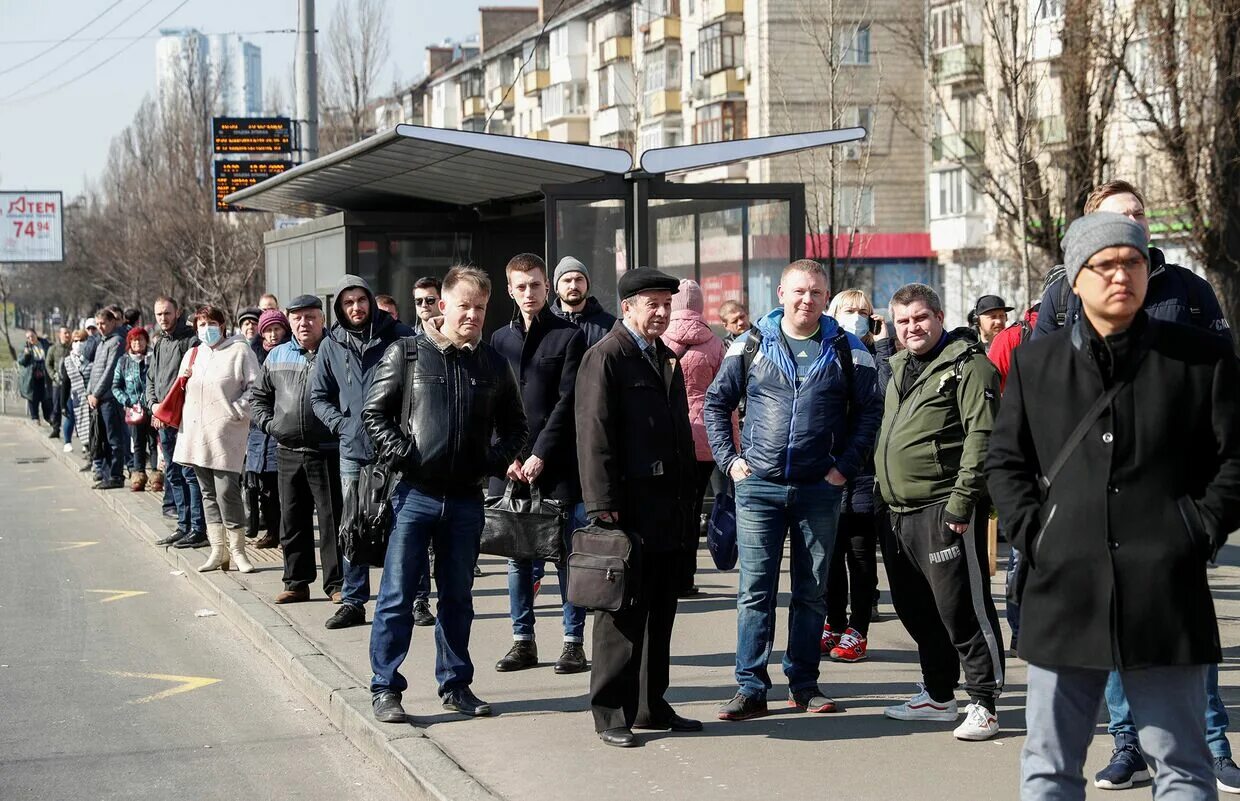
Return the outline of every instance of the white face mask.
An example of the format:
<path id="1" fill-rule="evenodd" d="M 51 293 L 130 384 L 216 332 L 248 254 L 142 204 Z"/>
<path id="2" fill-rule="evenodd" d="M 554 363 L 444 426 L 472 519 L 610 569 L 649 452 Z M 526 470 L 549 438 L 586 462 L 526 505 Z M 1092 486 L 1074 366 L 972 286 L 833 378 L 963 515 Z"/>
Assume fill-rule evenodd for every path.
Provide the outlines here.
<path id="1" fill-rule="evenodd" d="M 213 324 L 202 325 L 197 328 L 198 336 L 201 342 L 208 347 L 212 347 L 219 343 L 222 339 L 222 332 L 220 326 Z"/>
<path id="2" fill-rule="evenodd" d="M 870 318 L 864 315 L 857 313 L 842 313 L 837 317 L 837 321 L 844 330 L 859 338 L 861 338 L 869 334 L 870 322 Z"/>
<path id="3" fill-rule="evenodd" d="M 84 347 L 84 343 L 79 341 L 72 343 L 71 348 L 72 353 L 76 355 L 80 355 Z"/>

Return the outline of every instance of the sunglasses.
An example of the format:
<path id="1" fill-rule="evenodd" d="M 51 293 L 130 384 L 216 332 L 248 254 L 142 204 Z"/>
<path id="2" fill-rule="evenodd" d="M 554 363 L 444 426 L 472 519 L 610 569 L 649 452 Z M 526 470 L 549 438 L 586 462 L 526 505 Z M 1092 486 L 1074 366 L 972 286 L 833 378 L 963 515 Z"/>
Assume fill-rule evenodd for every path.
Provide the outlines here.
<path id="1" fill-rule="evenodd" d="M 422 297 L 414 300 L 415 305 L 422 306 L 428 306 L 436 304 L 438 302 L 438 298 L 432 297 Z"/>

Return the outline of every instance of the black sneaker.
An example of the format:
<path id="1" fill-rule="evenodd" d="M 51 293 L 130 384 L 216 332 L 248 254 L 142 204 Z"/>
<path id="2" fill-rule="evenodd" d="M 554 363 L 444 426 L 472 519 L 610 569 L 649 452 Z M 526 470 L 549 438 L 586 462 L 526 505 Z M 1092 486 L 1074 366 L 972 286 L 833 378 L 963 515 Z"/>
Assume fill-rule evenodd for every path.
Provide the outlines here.
<path id="1" fill-rule="evenodd" d="M 1148 766 L 1139 750 L 1132 745 L 1114 750 L 1109 764 L 1096 775 L 1094 785 L 1100 789 L 1119 790 L 1131 788 L 1136 782 L 1149 781 L 1151 777 Z"/>
<path id="2" fill-rule="evenodd" d="M 496 663 L 495 669 L 499 672 L 510 672 L 535 667 L 538 663 L 538 659 L 536 643 L 532 640 L 515 641 L 507 654 Z"/>
<path id="3" fill-rule="evenodd" d="M 407 716 L 401 704 L 401 695 L 393 691 L 386 691 L 380 693 L 372 699 L 372 708 L 375 718 L 381 722 L 390 723 L 407 723 Z"/>
<path id="4" fill-rule="evenodd" d="M 206 547 L 209 543 L 205 532 L 194 532 L 189 536 L 179 540 L 171 547 L 182 549 Z"/>
<path id="5" fill-rule="evenodd" d="M 1231 794 L 1240 794 L 1240 769 L 1230 757 L 1218 757 L 1213 760 L 1213 764 L 1217 789 L 1223 792 Z"/>
<path id="6" fill-rule="evenodd" d="M 556 674 L 571 674 L 583 672 L 588 669 L 588 665 L 584 650 L 583 644 L 574 642 L 565 642 L 559 659 L 555 663 L 553 669 Z"/>
<path id="7" fill-rule="evenodd" d="M 436 620 L 430 609 L 429 599 L 420 598 L 415 600 L 413 608 L 413 621 L 415 626 L 423 627 L 435 625 Z"/>
<path id="8" fill-rule="evenodd" d="M 325 623 L 326 629 L 338 629 L 365 624 L 366 618 L 363 607 L 348 603 L 342 603 L 336 611 Z"/>
<path id="9" fill-rule="evenodd" d="M 476 563 L 473 569 L 473 575 L 475 578 L 483 576 L 483 572 L 479 566 Z"/>
<path id="10" fill-rule="evenodd" d="M 767 711 L 766 698 L 751 697 L 739 692 L 730 701 L 718 710 L 717 716 L 719 720 L 736 721 L 745 720 L 765 715 Z"/>
<path id="11" fill-rule="evenodd" d="M 817 687 L 811 687 L 794 692 L 790 692 L 788 705 L 812 713 L 833 713 L 839 711 L 837 704 L 834 700 L 824 696 Z"/>
<path id="12" fill-rule="evenodd" d="M 186 532 L 176 530 L 167 536 L 155 542 L 156 546 L 168 546 L 173 545 L 180 540 L 186 537 Z"/>
<path id="13" fill-rule="evenodd" d="M 490 716 L 492 712 L 490 705 L 477 698 L 468 687 L 449 691 L 442 699 L 442 705 L 444 709 L 453 710 L 469 716 Z"/>
<path id="14" fill-rule="evenodd" d="M 92 489 L 97 490 L 110 490 L 120 488 L 124 486 L 124 479 L 101 479 L 92 484 Z"/>
<path id="15" fill-rule="evenodd" d="M 171 519 L 178 519 L 179 515 L 175 507 L 169 508 L 163 508 L 161 513 L 163 517 Z"/>

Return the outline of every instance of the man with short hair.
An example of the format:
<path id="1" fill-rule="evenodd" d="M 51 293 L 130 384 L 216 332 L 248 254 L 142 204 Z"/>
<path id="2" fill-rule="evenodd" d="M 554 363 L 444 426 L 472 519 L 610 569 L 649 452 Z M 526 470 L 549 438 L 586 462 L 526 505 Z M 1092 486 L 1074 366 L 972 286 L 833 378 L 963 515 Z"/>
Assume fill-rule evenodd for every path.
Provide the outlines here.
<path id="1" fill-rule="evenodd" d="M 616 612 L 596 610 L 593 631 L 593 662 L 590 680 L 591 705 L 596 732 L 604 743 L 615 748 L 636 746 L 633 727 L 681 732 L 701 731 L 702 723 L 678 715 L 664 697 L 669 686 L 670 642 L 677 608 L 680 573 L 685 555 L 697 545 L 698 521 L 692 519 L 697 464 L 683 373 L 673 352 L 659 339 L 670 323 L 672 295 L 679 290 L 679 280 L 649 267 L 625 271 L 618 283 L 623 320 L 584 355 L 577 377 L 575 396 L 578 459 L 586 514 L 603 524 L 618 527 L 636 541 L 633 582 L 626 588 L 634 600 Z"/>
<path id="2" fill-rule="evenodd" d="M 605 310 L 597 299 L 589 294 L 589 276 L 586 266 L 576 257 L 564 256 L 554 270 L 553 284 L 557 299 L 551 304 L 552 312 L 576 325 L 584 331 L 588 348 L 593 346 L 613 330 L 617 319 Z"/>
<path id="3" fill-rule="evenodd" d="M 997 295 L 983 295 L 977 301 L 969 314 L 970 323 L 977 329 L 980 341 L 987 350 L 996 337 L 1007 327 L 1008 313 L 1013 311 L 1013 307 L 1007 305 L 1003 298 Z"/>
<path id="4" fill-rule="evenodd" d="M 121 332 L 127 330 L 123 324 L 121 315 L 110 306 L 97 312 L 96 321 L 102 337 L 91 366 L 91 372 L 87 383 L 88 403 L 91 409 L 97 410 L 98 433 L 106 438 L 106 455 L 93 489 L 107 490 L 120 488 L 124 483 L 124 469 L 129 451 L 129 435 L 122 408 L 112 394 L 113 379 L 117 364 L 123 353 L 125 339 Z"/>
<path id="5" fill-rule="evenodd" d="M 784 538 L 790 537 L 792 580 L 788 640 L 782 667 L 789 684 L 789 703 L 809 713 L 835 712 L 837 704 L 819 691 L 820 638 L 826 615 L 825 596 L 844 486 L 864 467 L 882 416 L 875 363 L 866 346 L 826 314 L 829 292 L 827 274 L 820 263 L 807 259 L 794 262 L 783 270 L 777 292 L 781 305 L 733 343 L 707 395 L 703 415 L 716 462 L 735 482 L 740 575 L 737 602 L 736 695 L 717 712 L 721 720 L 743 720 L 767 713 L 766 695 L 772 686 L 767 664 L 773 643 Z M 733 438 L 733 414 L 743 396 L 749 400 L 739 453 Z"/>
<path id="6" fill-rule="evenodd" d="M 442 283 L 438 278 L 431 276 L 424 276 L 416 280 L 413 291 L 413 300 L 415 305 L 416 319 L 413 326 L 416 332 L 420 333 L 428 322 L 441 316 L 440 299 L 442 292 Z"/>
<path id="7" fill-rule="evenodd" d="M 376 304 L 378 308 L 386 312 L 395 320 L 399 323 L 399 310 L 395 298 L 387 294 L 378 294 L 376 297 Z"/>
<path id="8" fill-rule="evenodd" d="M 331 476 L 334 519 L 330 535 L 333 542 L 332 555 L 339 555 L 335 543 L 345 485 L 358 479 L 363 468 L 375 459 L 371 441 L 362 425 L 361 412 L 374 373 L 388 347 L 402 337 L 412 335 L 413 331 L 377 307 L 374 296 L 365 280 L 355 275 L 344 275 L 334 291 L 334 324 L 322 343 L 311 372 L 310 399 L 314 413 L 339 440 L 339 460 L 332 460 Z M 332 628 L 364 623 L 364 607 L 370 596 L 369 566 L 351 564 L 340 555 L 340 561 L 328 563 L 327 552 L 323 552 L 325 577 L 328 594 L 349 608 L 336 611 Z"/>
<path id="9" fill-rule="evenodd" d="M 330 596 L 338 554 L 334 527 L 341 517 L 332 487 L 318 477 L 332 477 L 338 470 L 338 440 L 314 413 L 311 402 L 310 375 L 324 336 L 324 316 L 321 299 L 313 295 L 300 295 L 289 304 L 288 319 L 293 339 L 270 350 L 250 394 L 253 422 L 263 433 L 275 438 L 277 467 L 279 478 L 280 540 L 284 561 L 284 595 L 303 594 L 308 599 L 309 585 L 315 579 L 314 530 L 315 511 L 320 523 L 320 559 L 323 566 L 325 588 Z"/>
<path id="10" fill-rule="evenodd" d="M 176 428 L 168 426 L 152 415 L 152 425 L 156 430 L 165 465 L 165 483 L 171 494 L 178 522 L 175 532 L 156 543 L 181 548 L 204 547 L 208 544 L 201 492 L 193 468 L 176 463 L 173 459 L 178 433 Z M 199 344 L 194 330 L 186 321 L 176 301 L 167 295 L 155 299 L 154 312 L 157 326 L 148 367 L 146 393 L 149 407 L 155 412 L 177 379 L 185 353 Z"/>
<path id="11" fill-rule="evenodd" d="M 382 457 L 391 460 L 402 476 L 392 496 L 394 519 L 371 631 L 370 643 L 372 710 L 381 722 L 403 723 L 407 720 L 400 698 L 408 683 L 398 670 L 409 651 L 413 624 L 412 598 L 427 568 L 428 546 L 434 542 L 439 615 L 436 625 L 436 676 L 443 707 L 471 716 L 490 715 L 491 707 L 471 692 L 474 670 L 468 649 L 473 618 L 472 583 L 484 518 L 481 487 L 488 475 L 505 472 L 526 442 L 526 421 L 516 380 L 506 360 L 481 338 L 491 289 L 488 276 L 476 267 L 453 267 L 443 282 L 441 317 L 427 320 L 421 334 L 389 345 L 376 371 L 361 413 L 366 430 Z M 414 386 L 438 386 L 439 392 L 417 392 Z"/>
<path id="12" fill-rule="evenodd" d="M 753 327 L 750 322 L 748 309 L 740 301 L 730 299 L 723 302 L 718 309 L 718 315 L 727 333 L 723 338 L 725 343 L 730 346 L 735 340 Z"/>
<path id="13" fill-rule="evenodd" d="M 954 691 L 963 665 L 966 691 L 971 700 L 964 720 L 953 733 L 960 740 L 986 740 L 999 733 L 995 705 L 1004 681 L 1004 651 L 997 615 L 987 580 L 987 521 L 990 509 L 982 468 L 1000 396 L 999 377 L 980 344 L 965 335 L 945 332 L 942 301 L 934 290 L 923 284 L 908 284 L 893 294 L 890 304 L 897 335 L 905 349 L 891 357 L 883 420 L 876 451 L 876 481 L 891 512 L 898 557 L 886 563 L 897 613 L 918 646 L 924 689 L 908 701 L 884 710 L 887 717 L 900 720 L 956 721 L 958 714 Z"/>
<path id="14" fill-rule="evenodd" d="M 57 328 L 55 339 L 48 347 L 45 361 L 50 385 L 50 400 L 52 405 L 51 432 L 48 438 L 56 438 L 61 436 L 62 421 L 67 414 L 68 398 L 68 381 L 62 381 L 61 374 L 62 363 L 71 351 L 71 329 L 62 325 Z"/>
<path id="15" fill-rule="evenodd" d="M 524 253 L 513 257 L 506 266 L 507 289 L 517 308 L 517 317 L 492 335 L 491 344 L 508 361 L 518 379 L 529 435 L 526 445 L 504 472 L 491 478 L 490 495 L 503 495 L 508 481 L 537 489 L 543 497 L 561 502 L 566 513 L 563 528 L 563 559 L 556 565 L 562 602 L 563 649 L 553 668 L 557 674 L 577 673 L 588 669 L 583 645 L 585 610 L 567 602 L 567 560 L 573 532 L 587 524 L 578 474 L 574 417 L 574 390 L 578 367 L 586 347 L 584 333 L 573 324 L 553 314 L 548 305 L 549 284 L 545 262 L 536 254 Z M 530 560 L 509 560 L 508 589 L 514 643 L 495 668 L 502 672 L 530 668 L 539 664 L 535 636 L 535 564 Z"/>
<path id="16" fill-rule="evenodd" d="M 269 293 L 261 295 L 258 305 L 259 311 L 279 310 L 279 302 L 276 295 Z"/>
<path id="17" fill-rule="evenodd" d="M 1132 709 L 1140 745 L 1154 767 L 1154 799 L 1215 799 L 1222 786 L 1206 737 L 1207 672 L 1221 660 L 1218 629 L 1206 568 L 1231 531 L 1240 524 L 1240 369 L 1227 340 L 1197 328 L 1162 322 L 1144 309 L 1151 259 L 1144 227 L 1118 213 L 1100 211 L 1074 220 L 1064 239 L 1066 280 L 1079 300 L 1082 315 L 1062 333 L 1034 341 L 1016 351 L 986 466 L 990 486 L 1009 537 L 1030 565 L 1023 598 L 1020 654 L 1029 664 L 1021 795 L 1026 799 L 1084 799 L 1083 768 L 1098 709 L 1114 670 Z"/>

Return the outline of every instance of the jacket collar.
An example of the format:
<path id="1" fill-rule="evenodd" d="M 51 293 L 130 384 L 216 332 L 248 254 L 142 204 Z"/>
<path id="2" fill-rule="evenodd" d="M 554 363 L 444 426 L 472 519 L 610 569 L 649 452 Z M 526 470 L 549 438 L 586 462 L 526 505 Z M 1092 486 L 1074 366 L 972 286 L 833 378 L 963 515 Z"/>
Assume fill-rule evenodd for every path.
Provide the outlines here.
<path id="1" fill-rule="evenodd" d="M 475 338 L 459 347 L 441 331 L 444 320 L 443 316 L 427 321 L 422 330 L 428 340 L 439 350 L 444 353 L 456 351 L 473 352 L 481 345 L 481 333 Z"/>
<path id="2" fill-rule="evenodd" d="M 923 370 L 906 394 L 910 394 L 919 385 L 925 382 L 930 375 L 952 364 L 969 350 L 973 349 L 980 353 L 984 352 L 980 344 L 960 335 L 960 328 L 947 333 L 947 341 L 938 354 Z M 907 350 L 902 350 L 892 356 L 889 363 L 893 372 L 893 379 L 899 383 L 912 356 Z"/>

